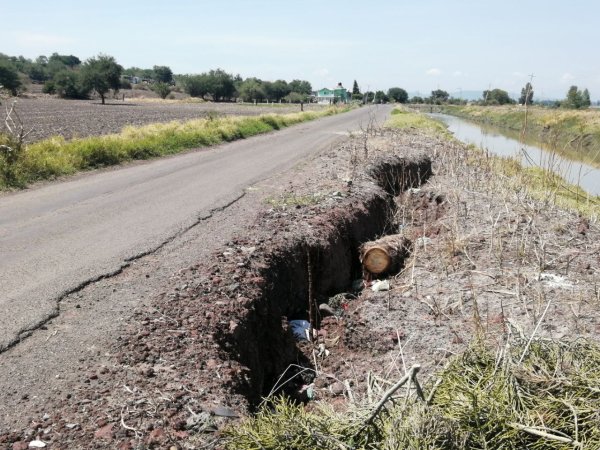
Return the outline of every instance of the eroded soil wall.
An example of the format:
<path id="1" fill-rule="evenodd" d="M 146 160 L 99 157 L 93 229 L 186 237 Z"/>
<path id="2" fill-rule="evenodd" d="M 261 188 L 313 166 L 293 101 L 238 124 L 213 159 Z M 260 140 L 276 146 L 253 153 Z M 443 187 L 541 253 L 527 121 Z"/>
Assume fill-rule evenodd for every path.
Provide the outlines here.
<path id="1" fill-rule="evenodd" d="M 350 290 L 351 282 L 361 276 L 357 250 L 362 243 L 388 233 L 392 229 L 394 213 L 394 196 L 406 189 L 419 186 L 431 176 L 431 162 L 428 158 L 411 162 L 401 158 L 385 159 L 370 167 L 368 174 L 377 187 L 366 193 L 355 193 L 348 205 L 334 209 L 325 217 L 311 224 L 310 231 L 291 242 L 286 242 L 266 256 L 266 266 L 259 272 L 264 281 L 262 289 L 250 302 L 245 314 L 233 331 L 219 336 L 219 341 L 231 355 L 250 370 L 238 380 L 238 388 L 252 404 L 256 405 L 270 390 L 277 379 L 291 363 L 310 368 L 310 361 L 305 360 L 287 329 L 287 320 L 298 319 L 309 320 L 309 295 L 313 295 L 317 303 L 337 293 Z"/>

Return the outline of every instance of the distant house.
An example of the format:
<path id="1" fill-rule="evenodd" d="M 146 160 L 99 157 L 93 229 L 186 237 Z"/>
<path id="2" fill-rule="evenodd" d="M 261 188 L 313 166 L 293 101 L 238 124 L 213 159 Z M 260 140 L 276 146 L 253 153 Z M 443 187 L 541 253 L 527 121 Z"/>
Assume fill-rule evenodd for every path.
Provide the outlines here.
<path id="1" fill-rule="evenodd" d="M 332 89 L 326 88 L 321 89 L 317 92 L 316 99 L 317 103 L 323 104 L 346 103 L 350 100 L 347 89 L 342 86 L 342 83 L 338 83 L 336 87 Z"/>

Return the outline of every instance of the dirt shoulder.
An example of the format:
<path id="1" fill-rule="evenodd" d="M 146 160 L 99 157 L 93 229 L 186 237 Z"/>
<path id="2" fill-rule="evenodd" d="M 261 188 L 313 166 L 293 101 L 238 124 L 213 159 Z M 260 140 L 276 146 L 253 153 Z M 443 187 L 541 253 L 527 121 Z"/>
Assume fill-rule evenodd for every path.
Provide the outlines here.
<path id="1" fill-rule="evenodd" d="M 159 255 L 106 282 L 97 296 L 116 295 L 142 285 L 145 301 L 133 311 L 132 320 L 109 331 L 93 356 L 82 355 L 80 375 L 68 380 L 56 391 L 25 397 L 15 394 L 0 433 L 0 444 L 20 449 L 36 438 L 53 448 L 173 448 L 221 447 L 218 430 L 251 412 L 290 366 L 301 367 L 283 389 L 288 395 L 328 401 L 341 410 L 349 402 L 370 399 L 370 382 L 383 383 L 400 378 L 412 363 L 420 363 L 426 379 L 478 336 L 501 343 L 507 326 L 524 333 L 559 338 L 596 337 L 600 329 L 598 284 L 599 232 L 597 225 L 573 213 L 553 207 L 551 197 L 537 202 L 493 173 L 485 158 L 462 145 L 413 130 L 400 132 L 369 130 L 280 176 L 252 187 L 237 207 L 236 222 L 214 222 L 210 236 L 202 232 L 176 245 L 168 259 Z M 410 253 L 401 272 L 387 276 L 391 290 L 375 292 L 364 282 L 357 258 L 360 243 L 385 234 L 401 234 L 409 243 Z M 318 326 L 318 339 L 296 343 L 287 321 L 312 319 Z M 334 315 L 311 317 L 308 300 L 329 306 Z M 56 328 L 43 339 L 54 340 Z M 68 307 L 77 310 L 75 298 Z"/>

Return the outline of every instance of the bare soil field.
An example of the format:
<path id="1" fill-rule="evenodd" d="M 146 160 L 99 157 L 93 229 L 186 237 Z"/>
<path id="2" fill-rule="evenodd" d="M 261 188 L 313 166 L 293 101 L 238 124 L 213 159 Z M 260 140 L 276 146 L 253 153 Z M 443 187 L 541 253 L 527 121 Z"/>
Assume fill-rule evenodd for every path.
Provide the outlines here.
<path id="1" fill-rule="evenodd" d="M 254 411 L 264 397 L 279 391 L 299 400 L 325 400 L 341 411 L 351 402 L 371 400 L 373 383 L 384 385 L 400 379 L 411 364 L 420 363 L 423 381 L 465 349 L 476 336 L 501 346 L 508 332 L 571 340 L 577 338 L 597 339 L 600 328 L 599 297 L 600 228 L 577 214 L 555 208 L 549 200 L 532 200 L 523 189 L 514 189 L 491 171 L 484 158 L 465 146 L 416 131 L 371 130 L 302 165 L 286 175 L 255 187 L 250 194 L 261 196 L 263 205 L 246 231 L 207 259 L 173 275 L 115 341 L 107 363 L 87 368 L 69 394 L 35 411 L 26 411 L 29 418 L 21 427 L 0 431 L 0 444 L 17 450 L 38 438 L 50 448 L 223 448 L 219 430 Z M 390 290 L 374 292 L 372 279 L 363 276 L 357 250 L 364 241 L 396 233 L 409 241 L 409 253 L 400 272 L 386 275 Z M 288 323 L 295 319 L 314 320 L 318 337 L 297 343 Z M 334 314 L 317 313 L 311 304 L 326 304 Z"/>
<path id="2" fill-rule="evenodd" d="M 77 137 L 118 133 L 125 126 L 138 126 L 175 120 L 188 120 L 211 116 L 256 115 L 272 113 L 282 114 L 300 111 L 300 105 L 259 105 L 228 103 L 193 103 L 174 101 L 154 101 L 146 99 L 107 100 L 107 104 L 102 106 L 98 100 L 66 100 L 40 96 L 31 98 L 18 98 L 17 109 L 26 129 L 34 128 L 28 136 L 28 141 L 34 141 L 55 136 L 61 136 L 67 139 Z M 322 108 L 317 105 L 305 105 L 305 110 Z M 2 102 L 8 104 L 12 101 L 8 99 Z"/>

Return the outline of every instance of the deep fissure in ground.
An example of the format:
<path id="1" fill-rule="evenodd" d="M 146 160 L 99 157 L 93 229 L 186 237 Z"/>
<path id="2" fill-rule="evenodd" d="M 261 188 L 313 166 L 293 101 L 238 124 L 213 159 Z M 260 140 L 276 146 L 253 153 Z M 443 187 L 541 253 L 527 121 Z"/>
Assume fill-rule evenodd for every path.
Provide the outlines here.
<path id="1" fill-rule="evenodd" d="M 408 189 L 424 184 L 433 173 L 430 159 L 410 160 L 396 157 L 385 159 L 369 167 L 367 173 L 380 189 L 376 194 L 352 204 L 354 211 L 343 219 L 333 219 L 327 225 L 327 232 L 318 238 L 309 235 L 303 236 L 276 249 L 267 256 L 267 265 L 260 271 L 265 283 L 258 296 L 253 299 L 250 310 L 232 332 L 224 332 L 216 338 L 221 346 L 235 359 L 249 369 L 235 381 L 234 390 L 246 397 L 252 407 L 256 407 L 272 389 L 283 373 L 282 382 L 293 377 L 285 386 L 286 393 L 297 392 L 302 384 L 309 383 L 313 374 L 312 363 L 301 350 L 302 341 L 297 343 L 289 329 L 288 321 L 295 319 L 311 320 L 318 329 L 320 319 L 317 311 L 310 312 L 310 299 L 318 304 L 339 293 L 350 292 L 353 280 L 362 277 L 362 269 L 358 255 L 359 246 L 363 243 L 382 236 L 397 228 L 394 223 L 396 203 L 393 198 Z M 289 370 L 291 365 L 298 366 L 295 370 Z"/>

